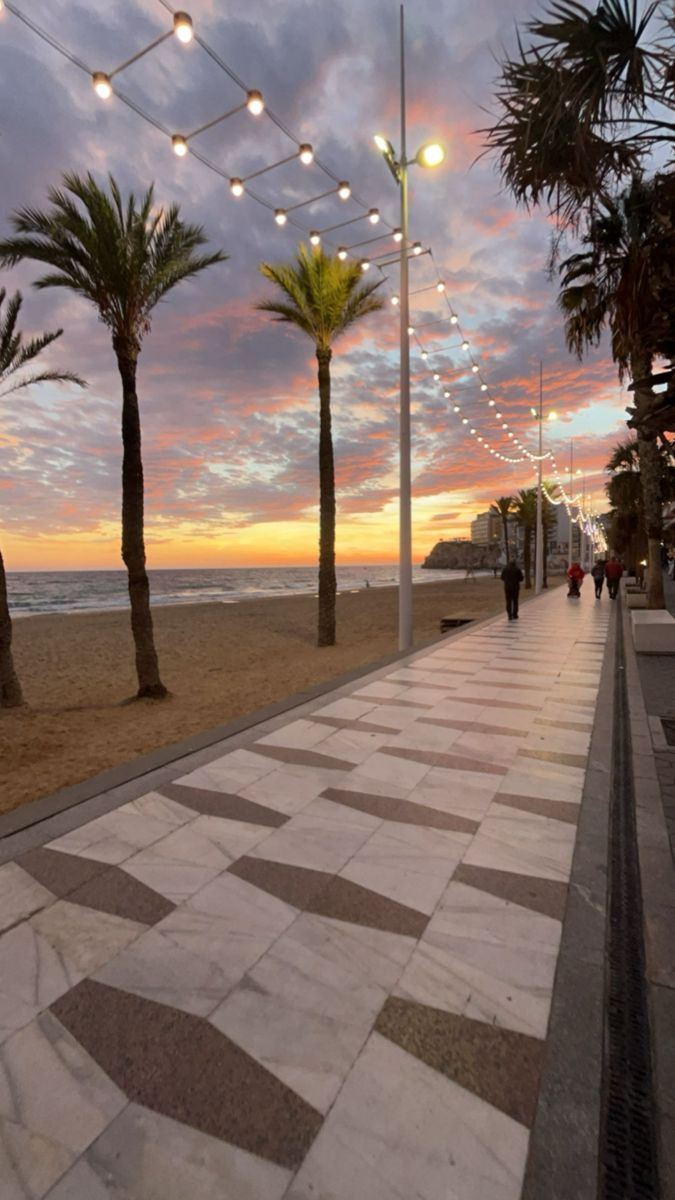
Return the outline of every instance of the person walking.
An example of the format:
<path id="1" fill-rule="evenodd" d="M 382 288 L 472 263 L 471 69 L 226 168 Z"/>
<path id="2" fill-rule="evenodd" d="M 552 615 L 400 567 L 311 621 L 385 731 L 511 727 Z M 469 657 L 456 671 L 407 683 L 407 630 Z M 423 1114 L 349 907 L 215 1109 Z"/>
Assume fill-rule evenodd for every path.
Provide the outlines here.
<path id="1" fill-rule="evenodd" d="M 619 583 L 623 573 L 623 565 L 612 556 L 605 566 L 605 574 L 607 579 L 608 589 L 610 599 L 615 599 L 619 588 Z"/>
<path id="2" fill-rule="evenodd" d="M 601 598 L 602 591 L 605 578 L 605 569 L 606 563 L 602 560 L 598 560 L 594 565 L 591 572 L 595 587 L 595 595 L 596 599 Z"/>
<path id="3" fill-rule="evenodd" d="M 524 577 L 522 572 L 515 561 L 510 561 L 502 571 L 501 577 L 504 587 L 507 614 L 509 620 L 514 620 L 518 619 L 519 596 L 520 585 L 523 581 Z"/>

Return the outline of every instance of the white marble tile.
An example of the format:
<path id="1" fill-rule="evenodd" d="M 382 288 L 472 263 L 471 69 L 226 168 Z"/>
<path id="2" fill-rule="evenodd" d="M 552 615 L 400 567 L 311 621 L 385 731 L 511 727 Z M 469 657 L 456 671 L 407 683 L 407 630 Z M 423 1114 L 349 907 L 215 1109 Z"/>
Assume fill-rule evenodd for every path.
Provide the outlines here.
<path id="1" fill-rule="evenodd" d="M 541 1038 L 545 1038 L 561 930 L 561 922 L 465 885 L 451 882 L 414 953 L 396 989 L 396 994 L 417 1002 Z"/>
<path id="2" fill-rule="evenodd" d="M 243 797 L 265 805 L 285 814 L 292 815 L 302 810 L 324 790 L 327 785 L 322 777 L 300 770 L 293 764 L 277 764 L 277 768 L 248 786 L 239 790 L 238 794 Z"/>
<path id="3" fill-rule="evenodd" d="M 389 745 L 393 747 L 426 750 L 438 752 L 449 752 L 462 735 L 462 731 L 441 726 L 433 725 L 418 721 L 390 738 Z"/>
<path id="4" fill-rule="evenodd" d="M 520 1200 L 529 1136 L 522 1126 L 379 1035 L 373 1033 L 351 1072 L 311 1150 L 288 1191 L 286 1200 L 425 1200 Z"/>
<path id="5" fill-rule="evenodd" d="M 152 815 L 131 804 L 116 809 L 48 843 L 48 848 L 76 855 L 80 855 L 113 865 L 123 862 L 137 851 L 154 843 L 172 832 L 178 824 L 176 811 L 184 807 L 173 804 L 170 812 L 162 806 L 173 803 L 165 800 L 161 806 L 148 796 L 143 798 L 149 807 L 166 815 Z M 184 809 L 190 818 L 195 815 Z"/>
<path id="6" fill-rule="evenodd" d="M 390 704 L 382 704 L 375 707 L 360 719 L 366 729 L 369 723 L 390 729 L 394 732 L 405 728 L 410 725 L 421 715 L 427 715 L 429 709 L 418 707 L 397 706 Z"/>
<path id="7" fill-rule="evenodd" d="M 7 1155 L 2 1171 L 3 1200 L 9 1195 L 39 1197 L 91 1143 L 127 1104 L 126 1097 L 52 1014 L 47 1012 L 7 1040 L 0 1049 L 0 1162 Z"/>
<path id="8" fill-rule="evenodd" d="M 202 887 L 227 867 L 231 862 L 245 854 L 270 834 L 269 828 L 213 816 L 200 815 L 192 822 L 165 838 L 159 843 L 136 855 L 125 863 L 125 871 L 176 903 L 180 903 Z"/>
<path id="9" fill-rule="evenodd" d="M 194 811 L 187 807 L 166 797 L 158 792 L 151 792 L 133 801 L 128 803 L 116 810 L 119 813 L 147 817 L 162 823 L 166 826 L 165 833 L 194 819 Z"/>
<path id="10" fill-rule="evenodd" d="M 549 752 L 587 755 L 592 734 L 590 730 L 586 733 L 570 730 L 558 729 L 541 725 L 534 725 L 526 738 L 521 740 L 521 749 L 534 749 Z"/>
<path id="11" fill-rule="evenodd" d="M 310 749 L 322 742 L 330 735 L 330 728 L 303 718 L 284 724 L 277 729 L 253 743 L 251 748 L 254 753 L 256 745 L 289 747 L 301 749 Z M 325 753 L 322 747 L 321 753 Z"/>
<path id="12" fill-rule="evenodd" d="M 48 941 L 58 956 L 71 964 L 84 975 L 91 973 L 117 954 L 146 930 L 146 925 L 64 900 L 60 900 L 31 918 L 30 924 L 39 935 Z"/>
<path id="13" fill-rule="evenodd" d="M 30 922 L 24 922 L 0 936 L 0 1041 L 25 1025 L 81 979 L 84 974 L 76 965 L 60 955 L 46 938 L 40 935 Z"/>
<path id="14" fill-rule="evenodd" d="M 429 806 L 443 812 L 463 817 L 477 822 L 481 821 L 493 802 L 493 791 L 478 787 L 472 787 L 469 783 L 449 785 L 446 781 L 431 777 L 431 771 L 419 786 L 408 793 L 407 797 L 411 802 Z"/>
<path id="15" fill-rule="evenodd" d="M 303 914 L 271 948 L 210 1018 L 214 1024 L 322 1113 L 326 1112 L 363 1044 L 378 1013 L 414 947 L 413 939 L 315 916 Z"/>
<path id="16" fill-rule="evenodd" d="M 528 769 L 521 769 L 521 763 L 526 763 L 526 759 L 519 759 L 518 767 L 512 766 L 500 782 L 498 792 L 562 801 L 580 799 L 583 789 L 583 782 L 551 775 Z"/>
<path id="17" fill-rule="evenodd" d="M 492 797 L 500 787 L 505 776 L 499 774 L 453 768 L 439 767 L 431 767 L 416 790 L 418 793 L 420 788 L 445 789 L 447 794 L 453 798 L 457 796 L 462 797 L 465 793 L 469 796 L 481 791 L 485 796 Z"/>
<path id="18" fill-rule="evenodd" d="M 202 1200 L 281 1200 L 291 1177 L 290 1172 L 232 1145 L 137 1105 L 130 1103 L 81 1159 L 52 1190 L 46 1200 Z"/>
<path id="19" fill-rule="evenodd" d="M 429 764 L 409 759 L 376 752 L 359 765 L 359 776 L 365 780 L 372 779 L 379 780 L 387 784 L 398 784 L 411 789 L 420 783 L 430 769 Z"/>
<path id="20" fill-rule="evenodd" d="M 343 697 L 316 708 L 313 715 L 327 717 L 333 717 L 352 720 L 361 718 L 372 711 L 375 706 L 374 702 L 347 697 Z"/>
<path id="21" fill-rule="evenodd" d="M 252 852 L 253 857 L 329 872 L 337 873 L 381 823 L 380 819 L 369 814 L 350 809 L 325 799 L 317 799 L 284 826 L 272 832 L 265 842 Z"/>
<path id="22" fill-rule="evenodd" d="M 328 736 L 321 746 L 321 753 L 343 760 L 347 763 L 357 765 L 383 746 L 390 743 L 392 735 L 369 731 L 365 725 L 363 730 L 339 729 L 332 733 L 327 729 Z"/>
<path id="23" fill-rule="evenodd" d="M 236 750 L 181 777 L 175 781 L 181 785 L 190 786 L 227 793 L 236 793 L 275 769 L 278 764 L 274 759 L 242 750 Z"/>
<path id="24" fill-rule="evenodd" d="M 394 783 L 361 774 L 358 764 L 354 770 L 348 774 L 340 785 L 340 790 L 359 792 L 400 799 L 406 798 L 410 791 L 410 787 L 400 781 Z"/>
<path id="25" fill-rule="evenodd" d="M 340 872 L 343 877 L 426 914 L 433 911 L 449 879 L 471 840 L 470 835 L 390 822 L 385 822 L 382 826 Z"/>
<path id="26" fill-rule="evenodd" d="M 9 928 L 51 902 L 54 898 L 53 894 L 37 882 L 15 862 L 9 862 L 0 867 L 0 933 Z"/>
<path id="27" fill-rule="evenodd" d="M 505 816 L 487 815 L 463 859 L 464 864 L 488 867 L 568 882 L 576 834 L 576 827 L 556 820 L 535 816 L 523 819 L 523 814 L 512 816 L 509 810 L 505 809 Z"/>
<path id="28" fill-rule="evenodd" d="M 355 689 L 352 696 L 362 699 L 380 701 L 394 698 L 402 694 L 406 690 L 403 684 L 385 680 L 376 680 L 363 687 Z"/>
<path id="29" fill-rule="evenodd" d="M 480 761 L 486 761 L 503 764 L 508 764 L 514 759 L 523 743 L 524 739 L 503 734 L 466 731 L 462 734 L 453 747 L 453 752 Z"/>

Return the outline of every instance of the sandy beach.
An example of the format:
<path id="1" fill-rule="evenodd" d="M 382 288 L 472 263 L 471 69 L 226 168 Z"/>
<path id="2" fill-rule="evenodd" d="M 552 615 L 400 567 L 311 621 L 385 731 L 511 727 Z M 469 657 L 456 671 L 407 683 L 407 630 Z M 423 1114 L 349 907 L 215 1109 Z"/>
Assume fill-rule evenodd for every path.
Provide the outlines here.
<path id="1" fill-rule="evenodd" d="M 397 649 L 397 589 L 375 588 L 338 596 L 338 646 L 320 650 L 315 646 L 316 598 L 305 596 L 252 600 L 230 605 L 205 604 L 159 607 L 153 611 L 162 678 L 172 693 L 168 701 L 123 703 L 135 694 L 133 648 L 127 611 L 34 616 L 14 621 L 15 659 L 27 702 L 27 708 L 0 712 L 0 811 L 6 811 L 150 751 L 207 730 L 351 670 L 376 662 Z M 479 619 L 502 609 L 503 595 L 500 581 L 483 577 L 470 582 L 435 582 L 415 587 L 415 639 L 418 646 L 439 636 L 439 618 L 448 615 Z"/>

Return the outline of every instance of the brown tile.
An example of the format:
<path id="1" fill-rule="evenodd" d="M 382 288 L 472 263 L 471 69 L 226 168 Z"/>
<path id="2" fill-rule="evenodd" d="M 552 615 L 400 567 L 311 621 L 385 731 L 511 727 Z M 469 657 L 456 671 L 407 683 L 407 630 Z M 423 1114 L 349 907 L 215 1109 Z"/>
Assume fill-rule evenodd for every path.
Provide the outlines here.
<path id="1" fill-rule="evenodd" d="M 328 788 L 320 795 L 324 798 L 390 821 L 473 834 L 479 829 L 479 823 L 468 819 L 441 811 L 432 807 L 401 799 L 379 795 Z"/>
<path id="2" fill-rule="evenodd" d="M 538 717 L 535 720 L 534 724 L 566 730 L 587 733 L 592 730 L 592 723 L 585 724 L 577 722 L 565 721 L 561 721 Z"/>
<path id="3" fill-rule="evenodd" d="M 420 1060 L 528 1128 L 532 1125 L 536 1108 L 545 1043 L 528 1035 L 395 997 L 388 997 L 376 1022 L 375 1030 Z"/>
<path id="4" fill-rule="evenodd" d="M 108 869 L 108 864 L 91 860 L 84 857 L 42 847 L 27 851 L 15 861 L 38 882 L 59 897 L 64 897 L 74 890 Z"/>
<path id="5" fill-rule="evenodd" d="M 420 749 L 410 749 L 391 746 L 381 748 L 380 753 L 448 769 L 471 771 L 483 774 L 500 775 L 505 775 L 508 769 L 506 766 L 485 760 L 479 761 L 459 755 Z"/>
<path id="6" fill-rule="evenodd" d="M 481 707 L 492 707 L 507 708 L 511 710 L 537 712 L 541 711 L 541 705 L 522 704 L 503 699 L 499 700 L 495 699 L 483 699 L 469 698 L 460 696 L 458 697 L 464 704 Z"/>
<path id="7" fill-rule="evenodd" d="M 271 758 L 284 763 L 344 771 L 353 769 L 353 763 L 322 754 L 316 751 L 291 747 L 253 743 L 249 748 L 252 753 Z"/>
<path id="8" fill-rule="evenodd" d="M 453 876 L 453 882 L 460 882 L 521 906 L 562 921 L 565 911 L 568 887 L 562 882 L 485 867 L 469 865 L 462 863 L 456 869 Z"/>
<path id="9" fill-rule="evenodd" d="M 581 769 L 585 769 L 587 762 L 587 755 L 580 755 L 568 753 L 522 748 L 517 751 L 519 757 L 520 756 Z"/>
<path id="10" fill-rule="evenodd" d="M 554 689 L 550 694 L 548 701 L 573 708 L 578 707 L 590 709 L 594 709 L 596 705 L 596 699 L 581 699 L 573 697 L 568 694 L 560 694 Z"/>
<path id="11" fill-rule="evenodd" d="M 87 907 L 148 925 L 154 925 L 174 910 L 175 905 L 163 896 L 133 877 L 117 866 L 113 866 L 83 884 L 68 895 L 69 902 L 83 905 Z"/>
<path id="12" fill-rule="evenodd" d="M 397 680 L 392 682 L 401 683 L 402 686 L 416 687 L 420 687 L 426 690 L 435 690 L 447 693 L 456 691 L 458 683 L 448 684 L 439 684 L 426 681 L 405 681 Z"/>
<path id="13" fill-rule="evenodd" d="M 513 667 L 502 667 L 494 666 L 489 668 L 490 672 L 502 674 L 530 676 L 540 678 L 542 673 L 539 671 Z M 551 670 L 550 675 L 557 677 L 560 672 Z"/>
<path id="14" fill-rule="evenodd" d="M 166 784 L 161 787 L 162 794 L 201 814 L 221 817 L 264 826 L 279 827 L 287 822 L 288 816 L 268 807 L 236 795 L 178 784 Z"/>
<path id="15" fill-rule="evenodd" d="M 421 718 L 416 724 L 427 724 L 485 734 L 525 738 L 529 735 L 527 730 L 488 725 L 477 722 L 457 720 L 443 720 L 435 718 Z"/>
<path id="16" fill-rule="evenodd" d="M 391 735 L 392 731 L 391 727 L 369 722 L 367 722 L 367 713 L 362 720 L 357 720 L 333 717 L 327 717 L 312 715 L 311 722 L 326 725 L 340 729 L 347 729 L 372 733 L 381 733 Z"/>
<path id="17" fill-rule="evenodd" d="M 130 1100 L 289 1169 L 298 1168 L 323 1122 L 319 1113 L 205 1019 L 86 978 L 51 1007 L 55 1015 Z"/>
<path id="18" fill-rule="evenodd" d="M 390 698 L 379 702 L 380 706 L 397 706 L 411 708 L 415 708 L 423 710 L 434 706 L 428 702 L 424 702 L 411 700 L 407 700 L 403 698 Z M 426 687 L 425 683 L 412 686 Z"/>
<path id="19" fill-rule="evenodd" d="M 542 798 L 521 796 L 504 793 L 500 793 L 495 796 L 495 803 L 501 805 L 542 816 L 547 818 L 551 818 L 575 825 L 578 823 L 579 811 L 579 805 L 571 802 L 555 801 Z"/>
<path id="20" fill-rule="evenodd" d="M 244 856 L 228 867 L 230 873 L 304 911 L 388 932 L 419 938 L 428 924 L 428 916 L 350 881 L 321 871 Z"/>

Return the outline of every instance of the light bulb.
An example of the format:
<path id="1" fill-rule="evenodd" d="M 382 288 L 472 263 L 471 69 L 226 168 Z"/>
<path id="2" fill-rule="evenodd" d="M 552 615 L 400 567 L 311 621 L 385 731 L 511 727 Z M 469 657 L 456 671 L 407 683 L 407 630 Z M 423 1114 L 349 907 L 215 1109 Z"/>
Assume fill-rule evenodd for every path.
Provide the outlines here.
<path id="1" fill-rule="evenodd" d="M 440 374 L 436 372 L 433 376 L 434 381 L 438 382 L 439 380 L 440 382 Z"/>
<path id="2" fill-rule="evenodd" d="M 302 144 L 299 148 L 299 157 L 301 162 L 305 165 L 310 165 L 314 160 L 314 154 L 312 146 L 308 144 Z"/>
<path id="3" fill-rule="evenodd" d="M 412 249 L 414 255 L 419 255 L 422 251 L 422 246 L 420 242 L 414 242 Z"/>
<path id="4" fill-rule="evenodd" d="M 437 292 L 442 293 L 445 291 L 445 284 L 441 281 L 440 280 L 436 286 L 436 288 Z"/>
<path id="5" fill-rule="evenodd" d="M 460 407 L 457 405 L 456 404 L 453 408 L 453 410 L 455 413 L 459 413 L 460 411 Z"/>
<path id="6" fill-rule="evenodd" d="M 264 101 L 261 92 L 257 90 L 250 90 L 247 94 L 247 98 L 246 105 L 250 113 L 255 116 L 259 116 L 264 110 Z"/>
<path id="7" fill-rule="evenodd" d="M 347 257 L 347 250 L 343 247 L 339 247 L 337 253 L 337 257 L 343 262 Z"/>
<path id="8" fill-rule="evenodd" d="M 430 142 L 423 145 L 418 151 L 416 156 L 416 160 L 419 165 L 426 167 L 434 167 L 439 165 L 444 161 L 446 154 L 445 148 L 442 144 L 435 142 Z"/>
<path id="9" fill-rule="evenodd" d="M 502 415 L 501 412 L 498 412 L 495 414 L 497 419 L 501 419 Z"/>
<path id="10" fill-rule="evenodd" d="M 449 399 L 451 395 L 450 391 L 446 389 L 444 392 L 444 398 Z"/>
<path id="11" fill-rule="evenodd" d="M 479 436 L 478 438 L 478 442 L 481 443 L 483 442 L 483 440 L 482 436 Z"/>
<path id="12" fill-rule="evenodd" d="M 340 199 L 345 200 L 349 198 L 351 194 L 351 188 L 349 183 L 345 181 L 339 183 L 338 188 L 338 195 Z"/>
<path id="13" fill-rule="evenodd" d="M 186 139 L 181 135 L 172 135 L 171 143 L 174 153 L 179 157 L 184 157 L 188 151 L 188 147 Z"/>
<path id="14" fill-rule="evenodd" d="M 403 235 L 401 228 L 395 228 L 392 234 L 393 240 L 399 244 L 402 240 Z"/>
<path id="15" fill-rule="evenodd" d="M 230 181 L 230 189 L 232 196 L 239 197 L 244 193 L 244 187 L 240 178 L 232 178 Z"/>
<path id="16" fill-rule="evenodd" d="M 411 324 L 408 327 L 408 333 L 411 337 L 414 333 L 414 328 Z"/>
<path id="17" fill-rule="evenodd" d="M 364 272 L 370 268 L 370 261 L 366 259 L 362 259 L 360 263 L 361 270 Z"/>
<path id="18" fill-rule="evenodd" d="M 458 324 L 458 318 L 457 314 L 453 312 L 450 317 L 450 323 L 454 325 Z"/>
<path id="19" fill-rule="evenodd" d="M 514 436 L 512 432 L 509 432 L 508 436 L 510 437 L 508 438 L 513 438 Z"/>
<path id="20" fill-rule="evenodd" d="M 468 419 L 466 418 L 462 418 L 462 423 L 466 425 L 467 423 L 468 425 Z"/>
<path id="21" fill-rule="evenodd" d="M 488 385 L 485 383 L 481 383 L 481 391 L 483 392 L 487 391 Z"/>
<path id="22" fill-rule="evenodd" d="M 398 295 L 393 294 L 395 295 L 392 295 L 391 300 L 392 305 L 397 306 L 399 303 L 399 299 Z"/>
<path id="23" fill-rule="evenodd" d="M 477 364 L 473 363 L 475 364 L 472 364 L 472 373 L 478 373 L 479 368 Z"/>
<path id="24" fill-rule="evenodd" d="M 490 407 L 494 407 L 496 402 L 492 399 L 489 400 L 489 405 Z"/>
<path id="25" fill-rule="evenodd" d="M 472 429 L 471 427 L 470 432 L 473 435 L 475 435 L 476 431 L 473 427 Z"/>
<path id="26" fill-rule="evenodd" d="M 368 214 L 368 218 L 371 224 L 377 224 L 380 219 L 380 214 L 378 208 L 374 208 L 369 210 Z"/>
<path id="27" fill-rule="evenodd" d="M 102 72 L 95 72 L 92 76 L 92 84 L 97 95 L 102 99 L 108 99 L 112 93 L 112 85 L 109 76 Z"/>
<path id="28" fill-rule="evenodd" d="M 504 429 L 508 429 L 508 424 L 504 422 L 502 425 L 503 430 Z"/>
<path id="29" fill-rule="evenodd" d="M 311 231 L 309 235 L 309 239 L 310 243 L 314 246 L 319 246 L 321 241 L 320 234 L 316 231 Z"/>
<path id="30" fill-rule="evenodd" d="M 285 210 L 281 209 L 276 209 L 274 215 L 275 222 L 280 226 L 285 226 L 287 219 L 287 214 Z"/>
<path id="31" fill-rule="evenodd" d="M 428 353 L 426 350 L 422 350 L 421 352 L 421 356 L 425 361 L 428 357 Z"/>
<path id="32" fill-rule="evenodd" d="M 180 41 L 185 44 L 189 43 L 193 37 L 193 25 L 191 17 L 186 12 L 176 12 L 174 15 L 174 32 Z"/>
<path id="33" fill-rule="evenodd" d="M 461 344 L 461 348 L 465 351 L 469 349 L 469 342 L 465 339 L 464 339 Z"/>

